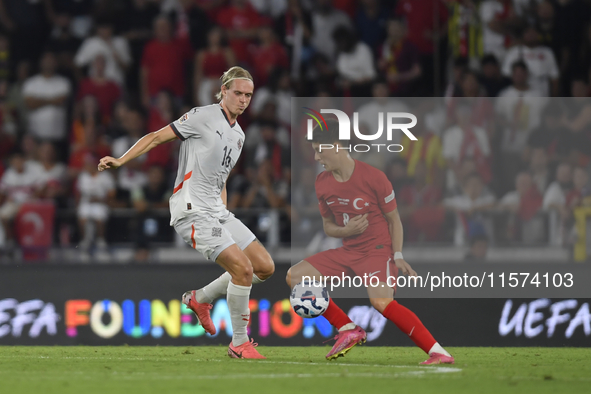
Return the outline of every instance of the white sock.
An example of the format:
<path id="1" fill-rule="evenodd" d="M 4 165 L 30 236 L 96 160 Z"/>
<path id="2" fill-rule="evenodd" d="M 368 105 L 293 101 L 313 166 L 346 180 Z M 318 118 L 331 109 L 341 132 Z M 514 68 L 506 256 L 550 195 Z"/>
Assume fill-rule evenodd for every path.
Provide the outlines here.
<path id="1" fill-rule="evenodd" d="M 196 301 L 200 303 L 211 303 L 217 298 L 221 296 L 226 294 L 229 281 L 230 283 L 231 276 L 227 271 L 225 273 L 201 289 L 197 290 L 196 295 Z"/>
<path id="2" fill-rule="evenodd" d="M 451 357 L 450 353 L 449 353 L 443 348 L 441 346 L 438 342 L 436 342 L 429 351 L 428 354 L 430 355 L 435 352 L 435 353 L 439 353 L 445 355 L 449 357 Z"/>
<path id="3" fill-rule="evenodd" d="M 264 282 L 267 280 L 260 279 L 257 275 L 253 273 L 252 284 L 259 284 Z"/>
<path id="4" fill-rule="evenodd" d="M 196 291 L 196 301 L 200 303 L 211 303 L 217 298 L 227 294 L 228 283 L 230 282 L 231 276 L 228 272 L 226 272 L 212 282 L 201 289 Z M 262 283 L 266 281 L 261 279 L 255 274 L 253 274 L 252 284 L 257 284 Z"/>
<path id="5" fill-rule="evenodd" d="M 351 323 L 346 324 L 337 330 L 340 332 L 342 331 L 354 329 L 356 326 L 356 324 L 352 322 L 353 323 Z"/>
<path id="6" fill-rule="evenodd" d="M 253 286 L 243 286 L 234 284 L 230 281 L 227 288 L 227 301 L 231 319 L 233 331 L 232 344 L 235 346 L 239 346 L 248 341 L 247 328 L 250 316 L 249 303 L 249 299 L 251 288 Z"/>

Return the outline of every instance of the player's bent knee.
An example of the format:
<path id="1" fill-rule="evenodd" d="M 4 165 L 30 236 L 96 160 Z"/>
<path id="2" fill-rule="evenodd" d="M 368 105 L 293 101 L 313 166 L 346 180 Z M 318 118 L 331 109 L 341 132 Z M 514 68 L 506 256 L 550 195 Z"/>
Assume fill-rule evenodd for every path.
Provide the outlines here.
<path id="1" fill-rule="evenodd" d="M 253 270 L 251 264 L 237 264 L 232 272 L 230 272 L 235 283 L 246 286 L 250 286 L 252 282 Z"/>
<path id="2" fill-rule="evenodd" d="M 394 299 L 388 298 L 371 298 L 370 301 L 372 306 L 379 312 L 383 314 L 383 313 L 386 308 L 393 300 Z"/>
<path id="3" fill-rule="evenodd" d="M 267 255 L 263 260 L 261 264 L 259 264 L 258 268 L 256 271 L 257 276 L 262 280 L 265 280 L 272 276 L 275 270 L 275 266 L 274 262 L 268 253 Z"/>

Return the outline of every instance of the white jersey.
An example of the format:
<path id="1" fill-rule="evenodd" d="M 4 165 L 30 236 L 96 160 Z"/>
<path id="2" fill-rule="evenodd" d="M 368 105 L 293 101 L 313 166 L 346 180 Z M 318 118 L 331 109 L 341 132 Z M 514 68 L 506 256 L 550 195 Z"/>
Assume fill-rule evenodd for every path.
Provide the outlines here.
<path id="1" fill-rule="evenodd" d="M 217 218 L 227 215 L 228 211 L 221 198 L 221 192 L 230 172 L 238 160 L 244 143 L 245 135 L 238 123 L 231 124 L 220 104 L 214 104 L 207 106 L 194 108 L 175 121 L 170 124 L 177 137 L 182 140 L 179 158 L 179 165 L 173 194 L 169 200 L 171 215 L 171 226 L 175 224 L 178 220 L 194 213 L 205 213 Z"/>

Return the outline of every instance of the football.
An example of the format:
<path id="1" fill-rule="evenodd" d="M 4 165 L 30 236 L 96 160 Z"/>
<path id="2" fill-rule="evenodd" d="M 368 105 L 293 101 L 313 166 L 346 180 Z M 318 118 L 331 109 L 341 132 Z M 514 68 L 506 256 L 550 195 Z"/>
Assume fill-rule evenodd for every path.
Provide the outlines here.
<path id="1" fill-rule="evenodd" d="M 300 316 L 304 318 L 313 318 L 322 315 L 326 310 L 329 304 L 329 297 L 327 289 L 323 287 L 321 283 L 316 281 L 312 282 L 307 280 L 296 285 L 291 292 L 290 301 L 295 312 Z"/>

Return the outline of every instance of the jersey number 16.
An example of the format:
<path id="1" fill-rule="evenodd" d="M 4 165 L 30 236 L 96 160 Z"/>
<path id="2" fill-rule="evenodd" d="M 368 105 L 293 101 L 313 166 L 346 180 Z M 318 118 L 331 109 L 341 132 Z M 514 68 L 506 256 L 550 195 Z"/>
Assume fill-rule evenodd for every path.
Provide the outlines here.
<path id="1" fill-rule="evenodd" d="M 222 161 L 222 166 L 229 167 L 231 163 L 231 155 L 232 149 L 231 147 L 229 151 L 226 149 L 229 147 L 225 146 L 223 150 L 224 150 L 224 155 Z"/>

